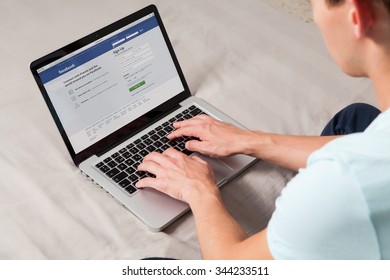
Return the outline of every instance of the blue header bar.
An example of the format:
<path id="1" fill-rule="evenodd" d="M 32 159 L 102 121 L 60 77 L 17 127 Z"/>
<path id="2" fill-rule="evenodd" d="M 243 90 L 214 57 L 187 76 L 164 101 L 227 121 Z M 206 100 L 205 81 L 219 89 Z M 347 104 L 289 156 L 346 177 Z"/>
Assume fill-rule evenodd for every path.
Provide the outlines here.
<path id="1" fill-rule="evenodd" d="M 158 26 L 158 22 L 154 16 L 150 18 L 117 34 L 90 48 L 78 53 L 74 56 L 51 67 L 46 70 L 42 71 L 39 75 L 41 79 L 43 84 L 44 84 L 64 74 L 105 53 L 112 50 L 129 41 Z"/>

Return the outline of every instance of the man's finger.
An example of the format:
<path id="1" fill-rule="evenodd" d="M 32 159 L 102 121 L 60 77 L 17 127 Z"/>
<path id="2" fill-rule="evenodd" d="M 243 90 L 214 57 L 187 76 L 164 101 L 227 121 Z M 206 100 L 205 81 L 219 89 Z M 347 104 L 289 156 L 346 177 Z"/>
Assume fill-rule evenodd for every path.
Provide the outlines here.
<path id="1" fill-rule="evenodd" d="M 160 178 L 155 178 L 147 177 L 138 181 L 135 185 L 138 188 L 151 188 L 164 192 L 165 189 L 166 191 L 166 185 L 165 180 Z"/>
<path id="2" fill-rule="evenodd" d="M 195 125 L 195 126 L 211 120 L 213 120 L 214 119 L 204 114 L 201 114 L 189 119 L 177 122 L 176 122 L 172 125 L 176 128 Z"/>
<path id="3" fill-rule="evenodd" d="M 208 163 L 204 160 L 197 156 L 192 156 L 191 158 L 204 165 L 208 165 Z"/>
<path id="4" fill-rule="evenodd" d="M 163 152 L 163 156 L 164 155 L 170 158 L 175 159 L 182 160 L 186 157 L 187 157 L 186 155 L 181 152 L 178 151 L 173 148 L 170 148 L 166 150 Z"/>
<path id="5" fill-rule="evenodd" d="M 144 157 L 143 163 L 148 162 L 154 162 L 160 165 L 165 167 L 170 166 L 172 166 L 173 163 L 171 161 L 166 155 L 160 153 L 154 152 L 153 152 Z"/>
<path id="6" fill-rule="evenodd" d="M 162 169 L 161 165 L 157 164 L 156 162 L 150 161 L 145 161 L 141 163 L 140 163 L 137 168 L 138 171 L 145 171 L 157 175 L 155 176 L 159 176 L 160 173 L 161 175 Z"/>
<path id="7" fill-rule="evenodd" d="M 215 155 L 216 153 L 212 151 L 212 147 L 210 147 L 209 143 L 205 141 L 191 140 L 189 141 L 187 141 L 185 145 L 186 149 L 193 152 L 198 152 L 209 156 L 211 155 Z"/>
<path id="8" fill-rule="evenodd" d="M 166 136 L 170 139 L 172 139 L 182 137 L 184 136 L 195 137 L 199 138 L 200 136 L 199 126 L 184 126 L 186 127 L 182 127 L 175 130 L 168 135 Z"/>

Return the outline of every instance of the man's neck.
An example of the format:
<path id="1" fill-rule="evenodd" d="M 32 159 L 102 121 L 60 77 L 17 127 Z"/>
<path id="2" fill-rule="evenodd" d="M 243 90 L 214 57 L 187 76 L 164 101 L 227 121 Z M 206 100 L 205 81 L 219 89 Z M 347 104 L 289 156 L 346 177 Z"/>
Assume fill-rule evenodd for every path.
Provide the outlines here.
<path id="1" fill-rule="evenodd" d="M 374 86 L 379 107 L 379 109 L 383 112 L 390 108 L 390 46 L 387 48 L 373 44 L 370 44 L 368 54 L 365 61 L 367 62 L 366 67 L 368 76 L 371 80 Z"/>
<path id="2" fill-rule="evenodd" d="M 376 93 L 376 97 L 378 101 L 379 107 L 379 109 L 383 112 L 390 108 L 390 64 L 387 71 L 384 69 L 380 70 L 378 69 L 375 74 L 371 76 L 372 81 L 374 85 Z"/>

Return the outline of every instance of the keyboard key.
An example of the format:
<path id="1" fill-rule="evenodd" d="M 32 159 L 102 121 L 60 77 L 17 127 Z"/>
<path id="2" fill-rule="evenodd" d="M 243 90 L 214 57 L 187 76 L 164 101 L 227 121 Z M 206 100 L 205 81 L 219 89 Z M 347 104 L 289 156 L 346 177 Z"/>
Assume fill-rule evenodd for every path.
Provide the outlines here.
<path id="1" fill-rule="evenodd" d="M 200 114 L 203 112 L 199 109 L 197 108 L 193 110 L 189 113 L 193 116 L 195 116 Z"/>
<path id="2" fill-rule="evenodd" d="M 145 144 L 141 143 L 137 145 L 137 148 L 141 150 L 145 148 L 147 146 Z"/>
<path id="3" fill-rule="evenodd" d="M 110 157 L 107 158 L 102 162 L 107 163 L 113 159 Z"/>
<path id="4" fill-rule="evenodd" d="M 110 168 L 104 165 L 100 167 L 99 170 L 100 170 L 104 173 L 108 172 L 110 169 Z"/>
<path id="5" fill-rule="evenodd" d="M 125 179 L 123 180 L 118 184 L 123 188 L 125 188 L 131 185 L 131 182 L 127 179 Z"/>
<path id="6" fill-rule="evenodd" d="M 185 119 L 189 119 L 193 117 L 192 115 L 188 113 L 189 114 L 187 114 L 182 117 Z"/>
<path id="7" fill-rule="evenodd" d="M 120 173 L 114 177 L 113 178 L 114 181 L 118 183 L 124 179 L 128 176 L 128 174 L 124 172 L 122 172 Z"/>
<path id="8" fill-rule="evenodd" d="M 181 150 L 185 149 L 185 142 L 180 142 L 182 143 L 179 143 L 177 147 L 181 149 Z"/>
<path id="9" fill-rule="evenodd" d="M 126 150 L 128 149 L 124 148 L 119 151 L 121 154 L 122 154 L 128 151 Z"/>
<path id="10" fill-rule="evenodd" d="M 156 147 L 155 147 L 151 145 L 152 146 L 149 146 L 145 149 L 150 152 L 154 152 L 156 149 Z"/>
<path id="11" fill-rule="evenodd" d="M 130 148 L 130 152 L 133 154 L 135 154 L 139 152 L 140 151 L 136 148 L 132 148 L 131 150 Z"/>
<path id="12" fill-rule="evenodd" d="M 134 161 L 131 159 L 127 159 L 125 162 L 125 164 L 128 164 L 126 165 L 130 166 L 134 164 Z"/>
<path id="13" fill-rule="evenodd" d="M 126 148 L 130 149 L 134 147 L 135 145 L 132 143 L 128 145 L 127 144 Z"/>
<path id="14" fill-rule="evenodd" d="M 154 144 L 154 146 L 158 148 L 162 146 L 163 145 L 160 141 L 156 141 Z"/>
<path id="15" fill-rule="evenodd" d="M 100 167 L 104 166 L 104 163 L 102 162 L 100 162 L 94 166 L 96 166 L 96 168 L 100 168 Z"/>
<path id="16" fill-rule="evenodd" d="M 155 141 L 159 140 L 161 138 L 157 135 L 155 134 L 151 136 L 151 139 Z"/>
<path id="17" fill-rule="evenodd" d="M 123 163 L 120 164 L 116 167 L 121 170 L 125 170 L 127 167 L 127 165 Z"/>
<path id="18" fill-rule="evenodd" d="M 144 144 L 148 146 L 152 144 L 154 142 L 152 140 L 148 138 L 148 140 L 147 138 L 144 142 Z"/>
<path id="19" fill-rule="evenodd" d="M 132 168 L 134 167 L 130 167 L 125 170 L 129 175 L 130 175 L 136 172 L 136 169 Z"/>
<path id="20" fill-rule="evenodd" d="M 131 158 L 136 161 L 141 161 L 142 159 L 142 157 L 138 154 L 135 155 Z"/>
<path id="21" fill-rule="evenodd" d="M 171 124 L 169 122 L 165 122 L 161 125 L 164 127 L 169 126 Z"/>
<path id="22" fill-rule="evenodd" d="M 111 168 L 113 168 L 117 166 L 117 163 L 115 161 L 111 161 L 106 164 Z"/>
<path id="23" fill-rule="evenodd" d="M 156 131 L 154 130 L 151 131 L 147 134 L 150 136 L 156 133 Z"/>
<path id="24" fill-rule="evenodd" d="M 166 127 L 163 129 L 168 133 L 172 132 L 174 129 L 170 126 Z"/>
<path id="25" fill-rule="evenodd" d="M 186 149 L 185 149 L 181 152 L 189 156 L 189 154 L 190 156 L 193 152 Z"/>
<path id="26" fill-rule="evenodd" d="M 197 106 L 193 105 L 189 107 L 189 110 L 193 110 L 197 108 L 195 107 Z"/>
<path id="27" fill-rule="evenodd" d="M 164 130 L 161 130 L 156 133 L 162 137 L 166 135 L 168 133 Z"/>
<path id="28" fill-rule="evenodd" d="M 125 159 L 121 156 L 119 156 L 115 158 L 115 161 L 118 163 L 122 163 Z"/>
<path id="29" fill-rule="evenodd" d="M 169 140 L 171 141 L 167 142 L 168 145 L 172 147 L 174 147 L 179 143 L 175 140 Z"/>
<path id="30" fill-rule="evenodd" d="M 136 145 L 140 143 L 141 143 L 141 139 L 138 139 L 134 141 L 135 146 Z"/>
<path id="31" fill-rule="evenodd" d="M 157 131 L 159 131 L 163 129 L 163 127 L 161 126 L 159 126 L 154 129 Z"/>
<path id="32" fill-rule="evenodd" d="M 132 194 L 138 190 L 136 188 L 132 186 L 128 186 L 125 190 L 131 194 Z"/>
<path id="33" fill-rule="evenodd" d="M 122 157 L 124 157 L 126 159 L 130 158 L 131 156 L 132 155 L 128 152 L 127 152 L 123 154 L 122 153 Z"/>
<path id="34" fill-rule="evenodd" d="M 120 154 L 119 153 L 115 153 L 111 156 L 114 158 L 118 157 Z"/>
<path id="35" fill-rule="evenodd" d="M 137 178 L 139 177 L 134 174 L 130 175 L 128 178 L 131 182 L 136 183 L 134 182 L 138 181 L 139 178 Z"/>
<path id="36" fill-rule="evenodd" d="M 142 150 L 141 152 L 140 150 L 140 155 L 144 157 L 148 155 L 150 153 L 146 150 Z"/>
<path id="37" fill-rule="evenodd" d="M 120 171 L 116 168 L 114 168 L 110 170 L 106 173 L 107 176 L 111 178 L 120 173 Z"/>

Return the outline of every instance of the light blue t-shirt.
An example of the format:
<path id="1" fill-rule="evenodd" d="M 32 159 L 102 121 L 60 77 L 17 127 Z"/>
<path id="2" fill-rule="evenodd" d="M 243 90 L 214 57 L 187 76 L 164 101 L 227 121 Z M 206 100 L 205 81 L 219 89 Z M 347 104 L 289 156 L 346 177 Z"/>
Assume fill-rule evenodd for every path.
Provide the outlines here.
<path id="1" fill-rule="evenodd" d="M 362 133 L 357 133 L 342 137 L 329 143 L 309 157 L 307 167 L 301 170 L 288 184 L 276 202 L 276 209 L 269 223 L 267 237 L 270 251 L 275 259 L 390 259 L 390 109 L 378 116 L 372 124 Z"/>

